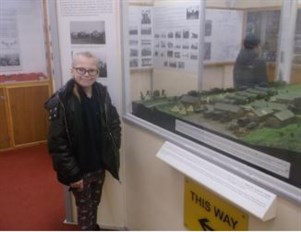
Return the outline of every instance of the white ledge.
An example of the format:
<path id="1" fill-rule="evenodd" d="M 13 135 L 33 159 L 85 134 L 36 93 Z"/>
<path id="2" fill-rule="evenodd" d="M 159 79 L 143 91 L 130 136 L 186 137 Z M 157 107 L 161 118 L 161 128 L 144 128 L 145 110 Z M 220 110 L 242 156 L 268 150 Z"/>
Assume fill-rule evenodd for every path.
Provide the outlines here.
<path id="1" fill-rule="evenodd" d="M 277 196 L 274 194 L 230 172 L 210 162 L 205 160 L 178 146 L 169 142 L 165 142 L 157 154 L 157 157 L 192 179 L 205 186 L 212 191 L 228 200 L 234 204 L 260 219 L 264 221 L 270 220 L 276 216 Z"/>

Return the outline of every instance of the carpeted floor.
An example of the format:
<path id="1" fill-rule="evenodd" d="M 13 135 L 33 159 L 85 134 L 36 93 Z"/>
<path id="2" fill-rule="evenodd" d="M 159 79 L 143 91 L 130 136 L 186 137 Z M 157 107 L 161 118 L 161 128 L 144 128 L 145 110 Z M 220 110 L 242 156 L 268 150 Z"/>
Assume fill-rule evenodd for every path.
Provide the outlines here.
<path id="1" fill-rule="evenodd" d="M 52 168 L 51 160 L 47 152 L 47 149 L 45 144 L 35 146 L 11 151 L 0 152 L 0 230 L 77 230 L 76 226 L 62 224 L 65 218 L 64 194 L 63 186 L 57 182 L 55 174 Z"/>

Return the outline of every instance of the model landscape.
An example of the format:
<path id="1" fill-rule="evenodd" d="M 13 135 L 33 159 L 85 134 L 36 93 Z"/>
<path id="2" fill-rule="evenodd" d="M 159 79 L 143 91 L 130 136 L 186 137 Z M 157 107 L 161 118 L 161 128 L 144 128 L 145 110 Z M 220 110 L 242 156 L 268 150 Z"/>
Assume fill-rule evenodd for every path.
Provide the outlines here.
<path id="1" fill-rule="evenodd" d="M 209 91 L 197 92 L 199 91 L 190 91 L 186 94 L 179 96 L 168 97 L 165 90 L 141 93 L 141 100 L 133 102 L 133 114 L 140 116 L 138 110 L 136 113 L 137 105 L 146 109 L 154 111 L 155 110 L 164 114 L 169 115 L 208 129 L 217 133 L 242 142 L 248 145 L 280 149 L 295 152 L 301 154 L 301 84 L 295 85 L 287 85 L 281 82 L 277 82 L 268 87 L 258 87 L 236 91 L 233 89 L 213 89 Z"/>

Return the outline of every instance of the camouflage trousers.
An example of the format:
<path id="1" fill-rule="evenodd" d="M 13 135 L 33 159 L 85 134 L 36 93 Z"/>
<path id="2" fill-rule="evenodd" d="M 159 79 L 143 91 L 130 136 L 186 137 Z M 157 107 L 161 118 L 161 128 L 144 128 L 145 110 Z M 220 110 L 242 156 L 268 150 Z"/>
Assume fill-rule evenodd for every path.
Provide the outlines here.
<path id="1" fill-rule="evenodd" d="M 97 226 L 97 212 L 99 203 L 101 199 L 102 189 L 105 177 L 105 173 L 104 169 L 99 171 L 85 174 L 83 177 L 83 181 L 84 187 L 82 191 L 79 191 L 75 189 L 72 189 L 75 198 L 77 209 L 77 214 L 78 224 L 81 230 L 94 230 Z"/>

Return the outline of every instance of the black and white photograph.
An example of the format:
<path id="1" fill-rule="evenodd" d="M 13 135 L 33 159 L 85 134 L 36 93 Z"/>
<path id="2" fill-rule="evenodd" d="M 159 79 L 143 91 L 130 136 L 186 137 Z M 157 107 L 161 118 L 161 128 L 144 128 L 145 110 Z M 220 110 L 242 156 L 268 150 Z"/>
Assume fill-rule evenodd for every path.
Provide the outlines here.
<path id="1" fill-rule="evenodd" d="M 138 49 L 131 48 L 130 51 L 130 56 L 132 57 L 136 57 L 140 54 L 138 54 Z"/>
<path id="2" fill-rule="evenodd" d="M 21 70 L 21 61 L 20 53 L 19 36 L 17 18 L 16 11 L 12 9 L 10 10 L 2 10 L 1 8 L 0 15 L 0 70 L 6 71 L 10 71 Z"/>
<path id="3" fill-rule="evenodd" d="M 174 42 L 168 42 L 167 45 L 168 50 L 169 49 L 173 49 L 174 44 L 172 43 Z"/>
<path id="4" fill-rule="evenodd" d="M 137 27 L 133 27 L 129 29 L 129 35 L 138 35 L 138 28 Z"/>
<path id="5" fill-rule="evenodd" d="M 187 50 L 189 50 L 189 43 L 187 42 L 188 43 L 183 43 L 182 45 L 182 49 Z"/>
<path id="6" fill-rule="evenodd" d="M 195 42 L 191 44 L 191 50 L 197 50 L 198 48 L 198 42 Z"/>
<path id="7" fill-rule="evenodd" d="M 152 66 L 152 58 L 144 58 L 140 61 L 142 61 L 142 67 L 148 67 Z"/>
<path id="8" fill-rule="evenodd" d="M 167 57 L 168 57 L 172 58 L 173 56 L 173 51 L 172 50 L 168 50 L 167 53 Z"/>
<path id="9" fill-rule="evenodd" d="M 177 50 L 181 49 L 181 43 L 175 43 L 174 49 L 175 48 Z"/>
<path id="10" fill-rule="evenodd" d="M 178 64 L 178 68 L 181 69 L 185 69 L 185 62 L 181 61 L 179 61 Z"/>
<path id="11" fill-rule="evenodd" d="M 204 56 L 204 60 L 210 60 L 211 58 L 211 43 L 209 42 L 205 42 Z"/>
<path id="12" fill-rule="evenodd" d="M 185 39 L 189 39 L 190 32 L 189 29 L 183 29 L 183 38 Z"/>
<path id="13" fill-rule="evenodd" d="M 212 34 L 212 20 L 206 20 L 205 23 L 205 36 L 211 36 Z"/>
<path id="14" fill-rule="evenodd" d="M 169 63 L 169 67 L 173 68 L 177 68 L 177 62 L 175 61 L 170 61 Z"/>
<path id="15" fill-rule="evenodd" d="M 182 52 L 182 59 L 189 59 L 189 53 L 187 52 Z"/>
<path id="16" fill-rule="evenodd" d="M 190 55 L 190 59 L 193 60 L 197 60 L 198 58 L 198 53 L 196 52 L 192 52 Z"/>
<path id="17" fill-rule="evenodd" d="M 191 38 L 194 39 L 198 39 L 198 33 L 192 32 L 191 33 Z"/>
<path id="18" fill-rule="evenodd" d="M 142 10 L 141 13 L 141 24 L 151 24 L 151 9 L 145 9 L 147 10 Z"/>
<path id="19" fill-rule="evenodd" d="M 178 31 L 175 32 L 175 38 L 177 39 L 181 39 L 182 37 L 182 32 L 178 30 Z"/>
<path id="20" fill-rule="evenodd" d="M 181 58 L 181 52 L 178 52 L 178 51 L 174 53 L 175 58 Z"/>
<path id="21" fill-rule="evenodd" d="M 168 32 L 167 37 L 169 38 L 173 38 L 174 37 L 174 33 L 172 32 Z"/>
<path id="22" fill-rule="evenodd" d="M 71 43 L 72 45 L 81 44 L 104 44 L 106 43 L 105 22 L 103 21 L 71 21 L 70 24 L 70 31 Z"/>
<path id="23" fill-rule="evenodd" d="M 144 27 L 146 28 L 141 28 L 141 35 L 151 35 L 152 33 L 152 28 L 150 27 Z"/>
<path id="24" fill-rule="evenodd" d="M 1 68 L 6 67 L 16 66 L 20 66 L 20 57 L 18 53 L 11 53 L 11 54 L 9 53 L 5 54 L 4 52 L 4 55 L 1 51 L 0 58 L 0 66 Z"/>
<path id="25" fill-rule="evenodd" d="M 146 47 L 142 48 L 141 52 L 141 56 L 145 57 L 146 56 L 151 56 L 152 54 L 152 49 L 149 47 Z"/>
<path id="26" fill-rule="evenodd" d="M 142 39 L 141 41 L 141 45 L 144 46 L 151 46 L 152 42 L 152 40 L 148 39 Z"/>
<path id="27" fill-rule="evenodd" d="M 139 66 L 139 60 L 137 59 L 131 59 L 130 62 L 130 67 L 133 68 L 138 68 Z"/>
<path id="28" fill-rule="evenodd" d="M 130 46 L 138 46 L 139 43 L 138 40 L 130 40 L 129 43 Z"/>
<path id="29" fill-rule="evenodd" d="M 199 6 L 192 6 L 187 8 L 186 9 L 186 19 L 189 20 L 195 20 L 199 19 Z"/>

